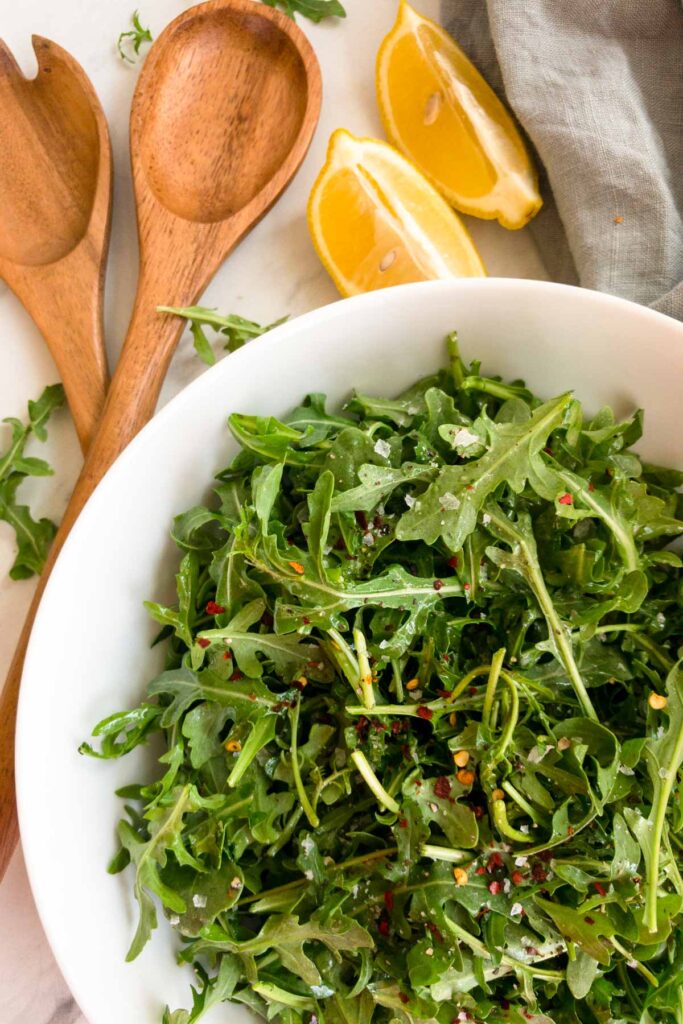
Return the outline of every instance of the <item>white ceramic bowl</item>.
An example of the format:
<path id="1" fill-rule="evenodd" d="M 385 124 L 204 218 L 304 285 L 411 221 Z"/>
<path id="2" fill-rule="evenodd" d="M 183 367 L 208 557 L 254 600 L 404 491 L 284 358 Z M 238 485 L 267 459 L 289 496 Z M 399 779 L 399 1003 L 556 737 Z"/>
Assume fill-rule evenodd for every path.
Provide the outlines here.
<path id="1" fill-rule="evenodd" d="M 683 465 L 683 435 L 679 421 L 683 372 L 683 327 L 675 321 L 614 297 L 546 283 L 500 279 L 474 279 L 403 286 L 336 303 L 273 330 L 208 371 L 161 411 L 113 466 L 85 508 L 62 553 L 45 592 L 26 659 L 18 721 L 17 768 L 21 832 L 31 884 L 46 933 L 65 976 L 90 1024 L 159 1024 L 162 1005 L 187 1006 L 189 973 L 174 965 L 174 941 L 163 919 L 153 940 L 134 964 L 123 963 L 136 918 L 129 871 L 114 878 L 105 873 L 121 808 L 113 789 L 141 778 L 151 752 L 142 750 L 115 763 L 80 758 L 76 750 L 95 722 L 112 711 L 136 705 L 160 658 L 148 645 L 155 630 L 143 610 L 142 599 L 172 597 L 172 571 L 177 557 L 168 533 L 172 516 L 203 499 L 214 475 L 236 450 L 225 424 L 230 411 L 283 414 L 308 391 L 324 391 L 337 403 L 354 387 L 389 396 L 445 362 L 444 334 L 457 328 L 465 358 L 482 358 L 484 370 L 524 379 L 540 394 L 548 397 L 572 387 L 591 411 L 609 402 L 621 416 L 639 405 L 646 409 L 645 436 L 639 448 L 647 458 L 671 465 Z M 247 1011 L 222 1007 L 209 1020 L 233 1020 Z"/>

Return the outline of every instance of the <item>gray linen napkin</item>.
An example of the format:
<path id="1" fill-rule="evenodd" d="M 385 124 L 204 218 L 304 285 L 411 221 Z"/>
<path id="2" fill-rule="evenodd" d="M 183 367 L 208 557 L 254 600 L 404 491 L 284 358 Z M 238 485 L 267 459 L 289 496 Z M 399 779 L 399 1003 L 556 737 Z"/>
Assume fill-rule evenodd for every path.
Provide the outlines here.
<path id="1" fill-rule="evenodd" d="M 678 0 L 442 0 L 442 21 L 495 90 L 506 99 L 534 145 L 548 177 L 543 183 L 545 206 L 529 226 L 552 278 L 620 295 L 683 320 L 683 222 L 681 216 L 683 176 L 683 16 Z"/>

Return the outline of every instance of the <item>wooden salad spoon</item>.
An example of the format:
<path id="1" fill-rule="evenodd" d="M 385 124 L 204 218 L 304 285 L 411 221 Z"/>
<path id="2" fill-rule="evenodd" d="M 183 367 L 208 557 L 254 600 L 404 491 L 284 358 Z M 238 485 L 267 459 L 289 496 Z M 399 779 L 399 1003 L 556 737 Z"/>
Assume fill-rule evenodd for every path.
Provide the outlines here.
<path id="1" fill-rule="evenodd" d="M 97 433 L 43 571 L 0 701 L 0 879 L 18 839 L 14 784 L 14 724 L 21 671 L 35 613 L 50 570 L 69 531 L 99 479 L 153 413 L 168 364 L 184 326 L 183 319 L 155 312 L 158 305 L 194 305 L 219 265 L 276 200 L 301 165 L 317 123 L 321 99 L 320 71 L 312 48 L 294 22 L 276 10 L 249 0 L 210 0 L 183 13 L 165 29 L 147 55 L 132 104 L 130 142 L 140 248 L 140 279 L 130 326 Z"/>
<path id="2" fill-rule="evenodd" d="M 82 68 L 65 50 L 48 40 L 34 35 L 31 40 L 38 63 L 38 74 L 32 79 L 25 78 L 6 45 L 0 40 L 0 276 L 20 300 L 46 340 L 62 379 L 81 446 L 85 452 L 95 432 L 105 400 L 108 378 L 102 319 L 104 276 L 110 229 L 112 180 L 111 151 L 107 123 L 94 89 Z"/>

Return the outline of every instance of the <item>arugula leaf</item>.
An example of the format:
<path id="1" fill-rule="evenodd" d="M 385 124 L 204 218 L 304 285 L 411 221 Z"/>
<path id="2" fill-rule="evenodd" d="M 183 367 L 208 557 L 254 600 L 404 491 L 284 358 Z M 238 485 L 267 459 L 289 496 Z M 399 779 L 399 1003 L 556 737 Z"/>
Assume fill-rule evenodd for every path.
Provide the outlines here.
<path id="1" fill-rule="evenodd" d="M 47 437 L 46 425 L 53 412 L 64 404 L 65 397 L 62 384 L 47 386 L 37 401 L 29 401 L 28 406 L 29 419 L 27 425 L 14 418 L 7 418 L 2 421 L 11 427 L 11 438 L 9 446 L 0 457 L 0 520 L 4 520 L 14 530 L 17 546 L 17 553 L 9 574 L 12 580 L 26 579 L 41 572 L 57 528 L 53 522 L 46 518 L 35 521 L 28 506 L 17 503 L 16 493 L 20 485 L 27 477 L 52 475 L 53 471 L 45 461 L 24 454 L 26 445 L 32 435 L 44 443 Z"/>
<path id="2" fill-rule="evenodd" d="M 458 551 L 475 526 L 478 515 L 486 499 L 502 483 L 506 483 L 513 491 L 520 492 L 528 480 L 541 497 L 553 497 L 552 486 L 541 453 L 552 431 L 560 425 L 571 400 L 571 395 L 566 394 L 539 407 L 526 422 L 496 424 L 483 413 L 482 420 L 487 432 L 488 445 L 485 454 L 462 465 L 445 467 L 412 509 L 402 515 L 397 528 L 398 540 L 423 540 L 433 545 L 441 536 L 452 551 Z"/>
<path id="3" fill-rule="evenodd" d="M 125 62 L 131 64 L 135 63 L 143 43 L 150 43 L 154 40 L 149 29 L 142 26 L 140 19 L 139 11 L 135 10 L 131 16 L 132 25 L 131 29 L 120 33 L 117 42 L 117 48 L 120 58 Z"/>
<path id="4" fill-rule="evenodd" d="M 346 17 L 346 12 L 339 0 L 263 0 L 269 6 L 279 8 L 292 18 L 298 13 L 316 23 L 327 17 Z"/>
<path id="5" fill-rule="evenodd" d="M 233 352 L 255 337 L 259 336 L 286 321 L 288 317 L 284 317 L 268 325 L 264 326 L 235 314 L 222 315 L 211 309 L 197 306 L 189 307 L 179 307 L 157 306 L 157 312 L 171 314 L 188 319 L 195 349 L 200 359 L 207 365 L 215 365 L 216 356 L 203 328 L 206 325 L 225 338 L 224 350 Z"/>

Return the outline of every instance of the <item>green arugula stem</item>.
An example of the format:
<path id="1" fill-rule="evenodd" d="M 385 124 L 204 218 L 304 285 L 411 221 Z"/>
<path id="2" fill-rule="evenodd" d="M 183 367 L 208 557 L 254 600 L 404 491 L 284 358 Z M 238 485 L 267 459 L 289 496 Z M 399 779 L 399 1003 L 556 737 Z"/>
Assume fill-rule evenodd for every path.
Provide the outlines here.
<path id="1" fill-rule="evenodd" d="M 330 870 L 343 871 L 394 856 L 399 850 L 395 847 L 389 847 L 380 850 L 376 850 L 347 860 L 334 865 L 330 865 Z M 256 902 L 262 899 L 300 888 L 309 884 L 308 879 L 301 878 L 274 888 L 250 895 L 239 900 L 240 907 Z"/>
<path id="2" fill-rule="evenodd" d="M 293 810 L 278 839 L 267 849 L 267 855 L 271 857 L 275 856 L 287 843 L 291 837 L 304 811 L 303 807 L 300 805 Z"/>
<path id="3" fill-rule="evenodd" d="M 491 505 L 488 512 L 497 529 L 523 552 L 527 580 L 535 595 L 545 619 L 551 640 L 556 647 L 561 661 L 568 675 L 585 716 L 597 722 L 598 716 L 593 706 L 575 660 L 569 635 L 557 613 L 536 558 L 530 549 L 523 534 L 510 521 L 504 514 Z"/>
<path id="4" fill-rule="evenodd" d="M 365 635 L 361 629 L 357 628 L 353 630 L 353 636 L 357 654 L 359 674 L 359 685 L 363 701 L 367 709 L 372 709 L 375 705 L 375 698 L 373 685 L 372 674 Z"/>
<path id="5" fill-rule="evenodd" d="M 634 633 L 632 639 L 635 644 L 648 652 L 655 661 L 667 672 L 671 670 L 674 666 L 675 662 L 669 657 L 654 643 L 647 637 L 639 633 Z"/>
<path id="6" fill-rule="evenodd" d="M 622 946 L 614 936 L 608 936 L 608 940 L 613 947 L 626 958 L 629 963 L 635 965 L 635 969 L 654 987 L 658 987 L 659 983 L 657 977 L 641 962 L 635 959 L 631 953 Z"/>
<path id="7" fill-rule="evenodd" d="M 617 968 L 617 972 L 627 998 L 638 1020 L 642 1020 L 642 1012 L 643 1008 L 624 963 L 623 961 L 618 963 Z"/>
<path id="8" fill-rule="evenodd" d="M 482 713 L 482 724 L 487 728 L 491 728 L 491 715 L 494 698 L 501 670 L 506 653 L 505 648 L 501 648 L 493 655 L 486 688 Z"/>
<path id="9" fill-rule="evenodd" d="M 512 784 L 507 778 L 501 783 L 501 787 L 522 810 L 537 824 L 541 824 L 542 820 L 539 814 L 535 809 Z"/>
<path id="10" fill-rule="evenodd" d="M 459 850 L 452 848 L 431 844 L 424 844 L 421 849 L 421 854 L 428 858 L 457 864 L 461 864 L 473 860 L 472 851 Z"/>
<path id="11" fill-rule="evenodd" d="M 384 808 L 393 813 L 399 813 L 399 805 L 382 786 L 364 754 L 358 750 L 354 750 L 351 754 L 351 758 L 366 783 L 374 794 L 378 801 Z"/>
<path id="12" fill-rule="evenodd" d="M 650 818 L 653 822 L 651 845 L 651 860 L 650 869 L 647 874 L 645 888 L 645 896 L 646 904 L 644 916 L 644 922 L 649 931 L 653 933 L 657 931 L 657 905 L 661 857 L 668 802 L 677 777 L 676 765 L 680 763 L 683 758 L 683 729 L 677 739 L 671 763 L 667 769 L 660 785 L 656 804 L 653 808 L 654 819 L 651 812 Z"/>
<path id="13" fill-rule="evenodd" d="M 297 735 L 301 702 L 299 698 L 290 713 L 291 723 L 291 757 L 292 771 L 296 789 L 304 812 L 311 826 L 316 829 L 321 822 L 310 803 L 306 790 L 301 777 L 298 759 L 298 742 Z"/>
<path id="14" fill-rule="evenodd" d="M 517 842 L 526 843 L 532 842 L 531 836 L 516 829 L 508 822 L 506 805 L 503 799 L 490 800 L 490 806 L 491 816 L 496 827 L 501 834 Z"/>
<path id="15" fill-rule="evenodd" d="M 491 954 L 484 943 L 450 918 L 444 915 L 444 920 L 446 925 L 456 938 L 466 945 L 477 955 L 483 959 L 490 960 Z M 501 958 L 501 962 L 515 970 L 520 970 L 537 977 L 549 980 L 563 981 L 565 977 L 564 972 L 539 968 L 532 964 L 526 964 L 504 953 Z"/>
<path id="16" fill-rule="evenodd" d="M 394 694 L 397 702 L 402 703 L 404 695 L 402 679 L 402 673 L 400 663 L 397 659 L 392 659 L 391 662 L 393 683 L 394 687 Z"/>
<path id="17" fill-rule="evenodd" d="M 510 744 L 518 721 L 519 713 L 519 699 L 516 685 L 513 678 L 506 672 L 499 668 L 499 673 L 506 685 L 511 699 L 511 707 L 504 728 L 495 748 L 495 753 L 497 761 L 502 760 L 505 755 Z"/>
<path id="18" fill-rule="evenodd" d="M 351 686 L 355 695 L 364 702 L 364 696 L 360 684 L 360 668 L 354 652 L 336 628 L 329 628 L 328 633 L 330 640 L 326 647 L 340 670 Z"/>

